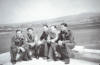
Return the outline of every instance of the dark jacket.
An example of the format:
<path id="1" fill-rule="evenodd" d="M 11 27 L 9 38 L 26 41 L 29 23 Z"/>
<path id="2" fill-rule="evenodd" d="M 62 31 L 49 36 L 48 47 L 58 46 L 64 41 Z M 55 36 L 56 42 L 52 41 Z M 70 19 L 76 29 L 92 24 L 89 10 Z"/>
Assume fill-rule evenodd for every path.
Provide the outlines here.
<path id="1" fill-rule="evenodd" d="M 22 46 L 26 43 L 26 39 L 24 35 L 23 35 L 19 37 L 16 35 L 12 38 L 12 42 L 11 40 L 12 44 L 11 47 Z"/>
<path id="2" fill-rule="evenodd" d="M 74 43 L 74 38 L 71 30 L 65 31 L 67 30 L 63 31 L 60 31 L 58 39 L 59 42 L 59 40 L 64 41 L 69 40 L 71 42 L 69 43 Z"/>
<path id="3" fill-rule="evenodd" d="M 30 43 L 35 41 L 35 36 L 32 34 L 27 33 L 27 42 Z"/>
<path id="4" fill-rule="evenodd" d="M 48 36 L 49 33 L 47 31 L 43 31 L 42 36 L 41 34 L 40 40 L 47 40 Z"/>

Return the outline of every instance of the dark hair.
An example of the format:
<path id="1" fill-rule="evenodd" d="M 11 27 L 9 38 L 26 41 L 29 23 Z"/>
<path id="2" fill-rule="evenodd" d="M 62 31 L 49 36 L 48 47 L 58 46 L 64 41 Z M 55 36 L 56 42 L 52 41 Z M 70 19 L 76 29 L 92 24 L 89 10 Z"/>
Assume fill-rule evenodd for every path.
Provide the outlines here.
<path id="1" fill-rule="evenodd" d="M 43 27 L 48 27 L 48 25 L 47 24 L 43 24 Z"/>
<path id="2" fill-rule="evenodd" d="M 19 30 L 20 29 L 16 30 L 16 33 L 19 31 L 22 33 L 22 30 Z"/>
<path id="3" fill-rule="evenodd" d="M 34 29 L 32 28 L 27 28 L 27 31 L 32 30 Z"/>
<path id="4" fill-rule="evenodd" d="M 51 27 L 54 26 L 52 27 L 57 28 L 56 25 L 51 25 Z"/>
<path id="5" fill-rule="evenodd" d="M 68 27 L 67 23 L 62 23 L 60 24 L 66 27 Z"/>

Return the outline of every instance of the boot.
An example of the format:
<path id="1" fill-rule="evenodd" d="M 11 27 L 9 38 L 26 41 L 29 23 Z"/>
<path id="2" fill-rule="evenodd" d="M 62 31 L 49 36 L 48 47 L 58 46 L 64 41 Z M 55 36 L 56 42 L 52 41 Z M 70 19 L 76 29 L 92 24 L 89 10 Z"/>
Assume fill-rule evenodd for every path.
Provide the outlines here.
<path id="1" fill-rule="evenodd" d="M 65 64 L 69 64 L 70 63 L 70 59 L 68 58 L 64 60 L 65 62 Z"/>

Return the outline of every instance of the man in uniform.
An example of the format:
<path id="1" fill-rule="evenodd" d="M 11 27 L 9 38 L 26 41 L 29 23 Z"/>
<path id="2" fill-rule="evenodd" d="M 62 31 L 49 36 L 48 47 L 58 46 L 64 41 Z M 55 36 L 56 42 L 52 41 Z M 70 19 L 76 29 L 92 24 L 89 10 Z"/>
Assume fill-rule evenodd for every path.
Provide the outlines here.
<path id="1" fill-rule="evenodd" d="M 11 57 L 11 61 L 14 65 L 16 62 L 16 61 L 20 61 L 24 59 L 23 55 L 25 54 L 24 44 L 26 44 L 26 40 L 24 35 L 23 34 L 21 30 L 16 30 L 16 33 L 14 37 L 13 35 L 12 42 L 11 40 L 12 44 L 10 50 Z M 19 59 L 18 57 L 19 55 Z"/>
<path id="2" fill-rule="evenodd" d="M 29 56 L 31 60 L 32 57 L 36 57 L 36 36 L 34 35 L 33 28 L 28 28 L 27 31 L 27 38 L 28 50 L 26 51 L 29 51 Z"/>
<path id="3" fill-rule="evenodd" d="M 50 46 L 47 41 L 48 40 L 49 30 L 48 25 L 44 24 L 46 25 L 43 25 L 43 28 L 44 30 L 41 36 L 40 35 L 40 40 L 41 42 L 44 46 L 45 47 L 41 49 L 44 51 L 44 54 L 43 54 L 46 59 L 48 59 L 49 48 Z"/>
<path id="4" fill-rule="evenodd" d="M 48 37 L 48 41 L 50 45 L 49 58 L 50 58 L 56 61 L 58 59 L 56 57 L 60 56 L 59 55 L 56 50 L 57 41 L 59 32 L 57 29 L 58 28 L 54 25 L 53 24 L 50 28 L 50 32 Z"/>
<path id="5" fill-rule="evenodd" d="M 58 46 L 58 51 L 61 55 L 61 58 L 65 60 L 65 64 L 69 64 L 70 60 L 71 49 L 73 49 L 75 45 L 74 37 L 73 36 L 72 31 L 68 29 L 68 25 L 66 23 L 62 23 L 61 26 L 61 30 L 59 34 L 58 40 L 58 44 L 57 48 Z"/>

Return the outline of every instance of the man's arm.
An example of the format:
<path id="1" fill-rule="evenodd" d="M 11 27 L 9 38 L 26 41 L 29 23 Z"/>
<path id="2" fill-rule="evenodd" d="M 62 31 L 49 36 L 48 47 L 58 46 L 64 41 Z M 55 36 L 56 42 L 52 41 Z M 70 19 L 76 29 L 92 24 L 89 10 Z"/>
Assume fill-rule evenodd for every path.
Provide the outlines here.
<path id="1" fill-rule="evenodd" d="M 65 43 L 68 43 L 66 45 L 71 49 L 73 49 L 74 48 L 76 44 L 74 40 L 74 37 L 72 31 L 69 31 L 69 36 L 70 34 L 69 39 L 70 37 L 69 41 L 65 41 Z"/>
<path id="2" fill-rule="evenodd" d="M 45 35 L 44 31 L 40 37 L 40 40 L 43 40 Z"/>
<path id="3" fill-rule="evenodd" d="M 54 42 L 57 41 L 59 37 L 59 33 L 61 32 L 58 31 L 54 34 L 56 34 L 56 37 L 50 41 Z"/>
<path id="4" fill-rule="evenodd" d="M 69 31 L 70 33 L 69 32 L 70 36 L 70 41 L 71 43 L 75 43 L 74 36 L 72 31 Z"/>
<path id="5" fill-rule="evenodd" d="M 16 47 L 15 42 L 15 36 L 13 36 L 11 40 L 11 46 L 12 48 Z"/>

